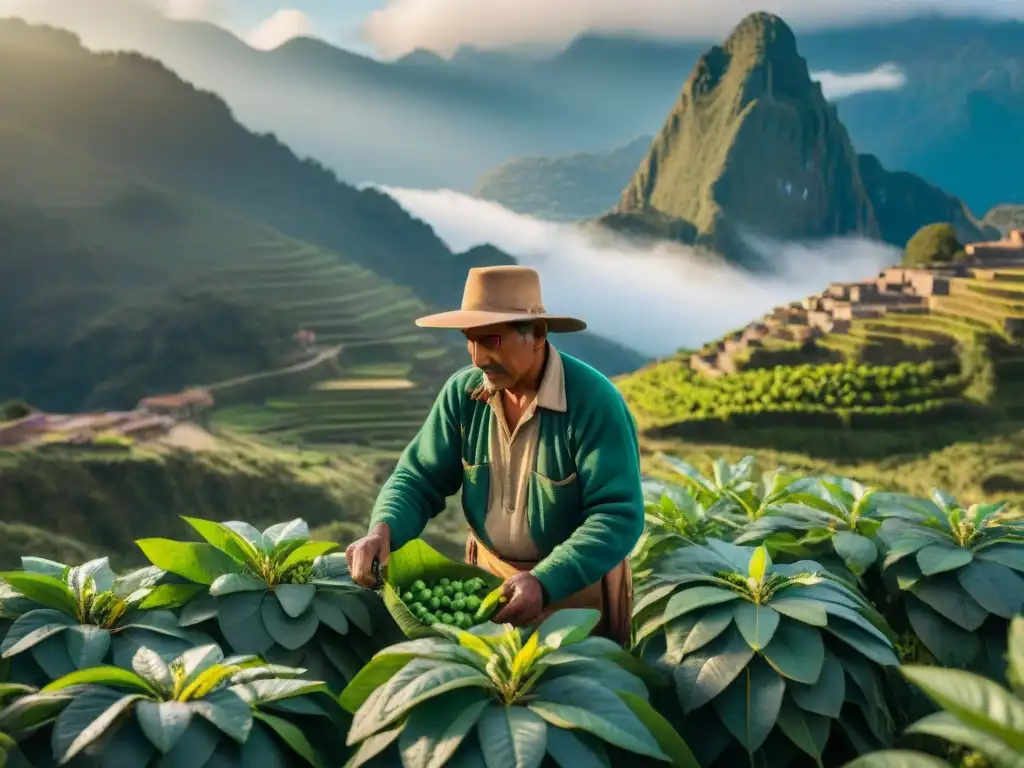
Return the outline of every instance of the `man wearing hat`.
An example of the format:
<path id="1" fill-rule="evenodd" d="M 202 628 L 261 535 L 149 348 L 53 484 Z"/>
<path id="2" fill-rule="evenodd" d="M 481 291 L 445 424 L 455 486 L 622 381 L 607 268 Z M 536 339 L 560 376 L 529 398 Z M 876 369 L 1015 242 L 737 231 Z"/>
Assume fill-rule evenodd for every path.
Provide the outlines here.
<path id="1" fill-rule="evenodd" d="M 624 644 L 629 640 L 632 587 L 627 558 L 643 531 L 644 515 L 637 427 L 620 393 L 605 376 L 578 360 L 556 350 L 547 334 L 582 331 L 587 325 L 579 319 L 548 313 L 543 306 L 538 272 L 525 267 L 502 267 L 470 269 L 460 309 L 418 319 L 418 327 L 462 330 L 473 365 L 454 374 L 444 386 L 423 426 L 406 450 L 376 500 L 367 536 L 352 544 L 346 552 L 353 580 L 374 587 L 373 559 L 385 564 L 391 551 L 420 536 L 429 520 L 444 510 L 446 499 L 462 489 L 462 505 L 470 529 L 466 560 L 504 579 L 507 602 L 493 621 L 528 626 L 562 607 L 593 607 L 603 612 L 597 632 Z"/>

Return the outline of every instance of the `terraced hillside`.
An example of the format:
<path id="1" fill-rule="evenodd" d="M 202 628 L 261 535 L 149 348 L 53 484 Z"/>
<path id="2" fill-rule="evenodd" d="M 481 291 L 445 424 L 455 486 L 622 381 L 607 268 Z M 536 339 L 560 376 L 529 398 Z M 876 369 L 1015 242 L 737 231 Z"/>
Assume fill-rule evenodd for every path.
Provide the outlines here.
<path id="1" fill-rule="evenodd" d="M 436 395 L 436 389 L 411 381 L 412 365 L 408 364 L 360 365 L 347 370 L 345 378 L 320 382 L 305 392 L 286 397 L 269 398 L 264 403 L 219 409 L 214 416 L 214 426 L 242 431 L 281 443 L 327 450 L 343 444 L 358 444 L 390 452 L 400 452 L 418 430 Z"/>
<path id="2" fill-rule="evenodd" d="M 61 285 L 66 265 L 55 263 L 44 265 L 55 296 L 97 296 L 69 328 L 66 319 L 42 306 L 31 327 L 34 334 L 51 321 L 46 337 L 67 339 L 77 326 L 93 320 L 119 301 L 144 302 L 177 285 L 230 289 L 280 313 L 296 326 L 316 329 L 319 343 L 342 345 L 341 367 L 397 361 L 418 385 L 451 370 L 450 345 L 415 328 L 412 319 L 428 310 L 408 288 L 399 287 L 337 253 L 286 236 L 265 225 L 186 198 L 114 170 L 55 143 L 27 133 L 10 124 L 0 123 L 0 205 L 28 206 L 69 227 L 79 241 L 88 242 L 95 251 L 87 275 Z M 49 254 L 32 254 L 37 259 L 47 260 Z"/>
<path id="3" fill-rule="evenodd" d="M 750 430 L 766 430 L 782 441 L 780 430 L 805 430 L 803 439 L 813 441 L 815 433 L 843 428 L 883 433 L 970 424 L 971 429 L 1006 429 L 1024 414 L 1020 385 L 1024 371 L 1024 254 L 1020 266 L 967 268 L 958 270 L 887 270 L 876 281 L 834 286 L 816 296 L 780 308 L 693 355 L 663 361 L 617 380 L 647 437 L 722 440 L 750 439 Z"/>

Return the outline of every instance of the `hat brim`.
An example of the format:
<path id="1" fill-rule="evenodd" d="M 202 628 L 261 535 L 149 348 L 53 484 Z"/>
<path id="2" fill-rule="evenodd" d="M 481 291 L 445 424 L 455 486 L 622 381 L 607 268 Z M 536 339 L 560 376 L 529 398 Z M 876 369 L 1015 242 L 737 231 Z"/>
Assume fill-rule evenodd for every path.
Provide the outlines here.
<path id="1" fill-rule="evenodd" d="M 415 320 L 417 326 L 425 328 L 460 330 L 466 330 L 498 324 L 540 320 L 545 320 L 549 332 L 558 333 L 570 333 L 584 330 L 588 327 L 583 320 L 566 316 L 546 314 L 504 313 L 468 310 L 456 310 L 429 315 Z"/>

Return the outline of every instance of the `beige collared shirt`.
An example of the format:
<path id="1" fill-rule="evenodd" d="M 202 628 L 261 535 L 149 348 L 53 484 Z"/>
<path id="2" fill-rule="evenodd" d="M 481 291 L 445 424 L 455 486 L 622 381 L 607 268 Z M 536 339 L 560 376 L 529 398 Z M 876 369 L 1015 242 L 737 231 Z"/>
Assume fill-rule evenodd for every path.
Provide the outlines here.
<path id="1" fill-rule="evenodd" d="M 489 399 L 492 410 L 489 448 L 490 468 L 489 502 L 485 522 L 485 529 L 495 551 L 508 561 L 536 561 L 541 557 L 530 533 L 527 518 L 527 506 L 531 476 L 536 466 L 540 419 L 544 418 L 544 410 L 565 412 L 567 408 L 563 367 L 559 354 L 549 342 L 548 357 L 538 392 L 533 402 L 528 406 L 515 429 L 510 430 L 505 419 L 501 396 L 494 396 Z"/>

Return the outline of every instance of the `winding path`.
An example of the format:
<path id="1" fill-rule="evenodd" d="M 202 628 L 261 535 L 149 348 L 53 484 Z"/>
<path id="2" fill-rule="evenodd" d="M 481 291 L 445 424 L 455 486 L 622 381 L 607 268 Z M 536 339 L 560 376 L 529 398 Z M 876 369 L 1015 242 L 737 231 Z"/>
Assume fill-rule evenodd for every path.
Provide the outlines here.
<path id="1" fill-rule="evenodd" d="M 339 357 L 344 345 L 338 345 L 328 348 L 307 360 L 282 368 L 245 375 L 199 387 L 211 392 L 230 387 L 238 386 L 262 379 L 297 373 L 310 369 L 328 360 Z"/>

